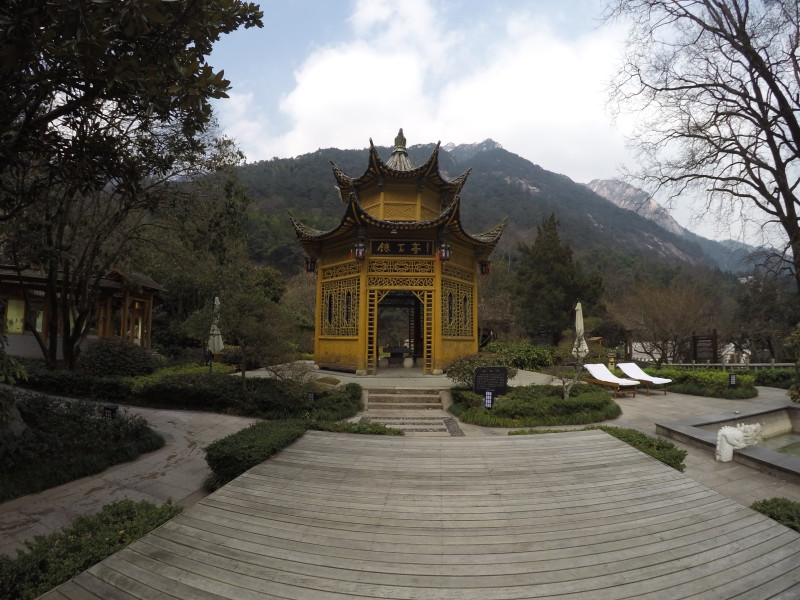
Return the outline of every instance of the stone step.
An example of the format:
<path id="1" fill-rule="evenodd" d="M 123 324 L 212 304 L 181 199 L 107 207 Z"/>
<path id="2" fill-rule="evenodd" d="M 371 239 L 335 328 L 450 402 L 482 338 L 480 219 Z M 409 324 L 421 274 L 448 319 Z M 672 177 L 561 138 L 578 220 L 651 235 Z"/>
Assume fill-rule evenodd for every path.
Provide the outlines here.
<path id="1" fill-rule="evenodd" d="M 396 415 L 378 416 L 373 412 L 370 417 L 362 418 L 362 422 L 380 423 L 388 427 L 402 430 L 408 435 L 417 436 L 450 437 L 459 437 L 464 435 L 453 417 L 401 416 Z"/>
<path id="2" fill-rule="evenodd" d="M 415 404 L 413 403 L 428 404 L 433 403 L 440 404 L 441 400 L 439 396 L 411 395 L 377 395 L 369 394 L 369 403 L 371 404 L 375 402 L 384 403 L 396 403 Z"/>
<path id="3" fill-rule="evenodd" d="M 442 403 L 376 403 L 371 400 L 367 408 L 371 411 L 376 410 L 442 410 Z"/>
<path id="4" fill-rule="evenodd" d="M 443 409 L 440 390 L 391 388 L 372 389 L 367 392 L 367 403 L 368 409 L 381 411 L 386 410 L 418 410 Z"/>
<path id="5" fill-rule="evenodd" d="M 370 395 L 396 395 L 400 394 L 431 395 L 438 396 L 445 389 L 428 389 L 406 388 L 370 388 L 368 391 Z"/>

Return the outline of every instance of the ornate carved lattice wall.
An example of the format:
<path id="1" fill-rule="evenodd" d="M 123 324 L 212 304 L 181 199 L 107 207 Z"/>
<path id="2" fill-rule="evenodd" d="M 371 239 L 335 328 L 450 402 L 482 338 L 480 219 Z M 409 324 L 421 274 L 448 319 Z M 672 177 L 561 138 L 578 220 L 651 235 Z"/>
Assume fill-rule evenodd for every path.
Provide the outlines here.
<path id="1" fill-rule="evenodd" d="M 442 293 L 441 311 L 442 335 L 447 336 L 473 336 L 473 277 L 471 272 L 459 268 L 449 264 L 443 266 Z"/>
<path id="2" fill-rule="evenodd" d="M 328 280 L 340 277 L 359 275 L 360 269 L 360 265 L 354 262 L 349 263 L 341 264 L 322 268 L 322 273 L 321 275 L 323 280 Z"/>
<path id="3" fill-rule="evenodd" d="M 441 308 L 442 334 L 446 336 L 472 336 L 473 330 L 472 325 L 473 321 L 472 316 L 473 307 L 472 296 L 472 287 L 470 286 L 445 280 L 442 284 L 442 304 Z"/>
<path id="4" fill-rule="evenodd" d="M 359 277 L 354 277 L 322 282 L 321 329 L 321 334 L 325 336 L 358 336 L 359 308 Z"/>
<path id="5" fill-rule="evenodd" d="M 368 270 L 368 288 L 378 288 L 407 289 L 432 288 L 434 284 L 434 263 L 429 260 L 405 260 L 380 259 L 369 261 Z"/>

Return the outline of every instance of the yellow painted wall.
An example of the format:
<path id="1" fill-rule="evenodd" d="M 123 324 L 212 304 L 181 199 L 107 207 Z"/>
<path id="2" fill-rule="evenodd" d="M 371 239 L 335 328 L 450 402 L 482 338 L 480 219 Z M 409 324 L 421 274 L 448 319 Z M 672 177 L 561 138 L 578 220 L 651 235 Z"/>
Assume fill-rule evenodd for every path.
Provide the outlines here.
<path id="1" fill-rule="evenodd" d="M 339 338 L 322 337 L 320 340 L 320 348 L 314 361 L 321 367 L 350 367 L 354 370 L 358 368 L 361 360 L 359 337 Z"/>
<path id="2" fill-rule="evenodd" d="M 5 332 L 11 334 L 22 334 L 24 330 L 25 304 L 23 300 L 15 299 L 8 299 L 6 307 L 6 325 Z"/>

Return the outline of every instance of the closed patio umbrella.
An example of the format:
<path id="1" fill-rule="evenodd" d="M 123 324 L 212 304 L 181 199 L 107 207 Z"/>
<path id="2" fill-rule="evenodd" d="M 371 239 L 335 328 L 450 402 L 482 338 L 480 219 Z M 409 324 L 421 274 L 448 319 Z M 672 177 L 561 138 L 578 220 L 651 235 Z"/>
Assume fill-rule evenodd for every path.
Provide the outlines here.
<path id="1" fill-rule="evenodd" d="M 575 341 L 573 346 L 572 353 L 579 360 L 586 356 L 589 352 L 589 349 L 585 339 L 584 323 L 583 316 L 582 306 L 580 302 L 578 302 L 575 307 Z"/>
<path id="2" fill-rule="evenodd" d="M 219 312 L 220 302 L 218 297 L 215 296 L 212 322 L 208 344 L 208 349 L 212 355 L 220 354 L 224 348 L 224 344 L 220 330 L 218 325 L 219 321 Z"/>

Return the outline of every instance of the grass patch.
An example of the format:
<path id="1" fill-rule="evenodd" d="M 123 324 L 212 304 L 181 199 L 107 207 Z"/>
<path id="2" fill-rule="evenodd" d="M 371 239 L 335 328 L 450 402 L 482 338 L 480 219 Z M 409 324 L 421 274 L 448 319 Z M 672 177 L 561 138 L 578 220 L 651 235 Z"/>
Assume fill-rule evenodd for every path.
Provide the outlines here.
<path id="1" fill-rule="evenodd" d="M 26 542 L 26 549 L 19 552 L 15 558 L 0 554 L 0 598 L 26 600 L 38 597 L 121 549 L 180 513 L 181 509 L 168 502 L 159 506 L 144 501 L 136 503 L 130 500 L 124 500 L 104 506 L 99 514 L 90 516 L 81 516 L 60 531 L 46 536 L 37 536 L 31 541 Z"/>
<path id="2" fill-rule="evenodd" d="M 784 498 L 778 497 L 756 501 L 752 504 L 751 508 L 771 518 L 779 523 L 796 531 L 800 532 L 800 502 L 795 501 Z"/>
<path id="3" fill-rule="evenodd" d="M 648 435 L 634 429 L 600 425 L 581 428 L 582 431 L 591 430 L 601 430 L 626 443 L 640 451 L 681 472 L 685 469 L 684 460 L 688 451 L 679 448 L 671 442 L 658 437 Z M 563 433 L 570 430 L 519 430 L 510 432 L 509 435 L 530 435 L 548 433 Z"/>

